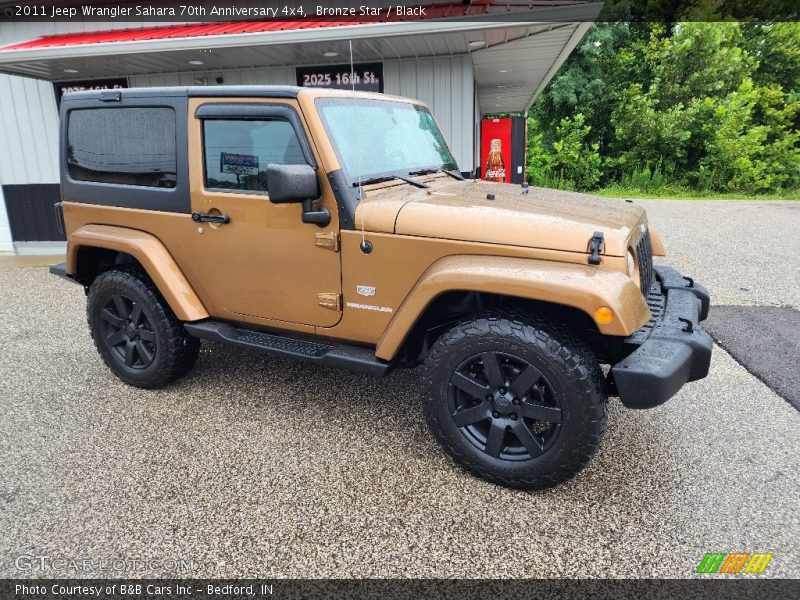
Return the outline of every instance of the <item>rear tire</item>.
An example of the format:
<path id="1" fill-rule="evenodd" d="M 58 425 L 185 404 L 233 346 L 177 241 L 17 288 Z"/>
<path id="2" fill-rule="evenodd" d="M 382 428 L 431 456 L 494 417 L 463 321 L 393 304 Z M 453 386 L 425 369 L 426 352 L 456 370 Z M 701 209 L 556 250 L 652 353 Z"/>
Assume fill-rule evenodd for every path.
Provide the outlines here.
<path id="1" fill-rule="evenodd" d="M 456 462 L 469 471 L 489 481 L 505 486 L 530 490 L 548 488 L 570 479 L 589 463 L 600 443 L 607 423 L 607 397 L 603 375 L 596 358 L 584 342 L 567 327 L 542 318 L 511 311 L 476 314 L 449 329 L 433 345 L 424 366 L 423 383 L 426 395 L 423 401 L 426 418 L 435 437 Z"/>
<path id="2" fill-rule="evenodd" d="M 130 385 L 147 389 L 163 387 L 185 374 L 192 368 L 199 354 L 200 341 L 188 335 L 180 322 L 143 270 L 137 266 L 125 266 L 104 272 L 95 279 L 90 288 L 87 301 L 87 318 L 94 343 L 107 366 L 123 381 Z"/>

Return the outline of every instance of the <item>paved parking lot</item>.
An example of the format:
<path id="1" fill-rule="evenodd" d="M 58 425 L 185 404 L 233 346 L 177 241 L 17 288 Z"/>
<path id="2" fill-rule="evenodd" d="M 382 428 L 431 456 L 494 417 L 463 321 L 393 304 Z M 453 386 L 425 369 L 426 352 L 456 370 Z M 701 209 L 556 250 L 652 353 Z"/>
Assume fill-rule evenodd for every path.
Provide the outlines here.
<path id="1" fill-rule="evenodd" d="M 666 405 L 649 411 L 627 411 L 614 399 L 604 444 L 590 467 L 565 486 L 539 493 L 513 492 L 476 479 L 457 469 L 439 450 L 423 425 L 414 372 L 402 372 L 377 380 L 208 344 L 191 376 L 163 391 L 143 391 L 124 386 L 105 368 L 94 349 L 85 324 L 83 291 L 48 274 L 44 268 L 0 268 L 0 577 L 57 575 L 16 570 L 15 558 L 24 553 L 72 558 L 194 561 L 186 575 L 204 577 L 551 577 L 556 576 L 689 577 L 706 551 L 774 551 L 767 575 L 800 578 L 800 413 L 717 347 L 709 378 L 690 385 Z M 800 228 L 800 203 L 646 201 L 653 225 L 661 232 L 675 266 L 708 285 L 717 304 L 798 305 L 800 250 L 794 240 Z M 175 574 L 167 567 L 155 567 L 124 574 L 152 577 Z"/>

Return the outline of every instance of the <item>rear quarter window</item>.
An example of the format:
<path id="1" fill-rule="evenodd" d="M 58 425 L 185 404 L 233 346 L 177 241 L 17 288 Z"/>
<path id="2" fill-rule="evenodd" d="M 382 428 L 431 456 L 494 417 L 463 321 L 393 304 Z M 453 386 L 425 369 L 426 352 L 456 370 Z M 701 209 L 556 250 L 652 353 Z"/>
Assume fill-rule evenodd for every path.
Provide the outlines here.
<path id="1" fill-rule="evenodd" d="M 69 112 L 67 128 L 67 169 L 69 175 L 73 180 L 147 187 L 172 188 L 176 187 L 176 114 L 171 107 L 133 107 L 122 108 L 75 109 Z"/>

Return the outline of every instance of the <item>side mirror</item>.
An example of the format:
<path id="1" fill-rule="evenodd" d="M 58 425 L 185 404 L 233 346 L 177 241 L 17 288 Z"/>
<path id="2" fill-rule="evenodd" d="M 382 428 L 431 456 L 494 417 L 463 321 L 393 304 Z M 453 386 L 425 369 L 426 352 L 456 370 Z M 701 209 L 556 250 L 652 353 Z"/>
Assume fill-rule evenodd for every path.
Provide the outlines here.
<path id="1" fill-rule="evenodd" d="M 267 186 L 270 201 L 274 203 L 293 203 L 316 199 L 321 195 L 316 174 L 313 168 L 306 164 L 268 164 L 266 170 Z"/>
<path id="2" fill-rule="evenodd" d="M 317 176 L 313 168 L 306 164 L 268 164 L 266 170 L 267 185 L 269 198 L 272 203 L 297 203 L 302 202 L 302 222 L 311 223 L 324 227 L 330 223 L 331 215 L 326 207 L 313 208 L 313 200 L 320 197 L 321 193 Z"/>

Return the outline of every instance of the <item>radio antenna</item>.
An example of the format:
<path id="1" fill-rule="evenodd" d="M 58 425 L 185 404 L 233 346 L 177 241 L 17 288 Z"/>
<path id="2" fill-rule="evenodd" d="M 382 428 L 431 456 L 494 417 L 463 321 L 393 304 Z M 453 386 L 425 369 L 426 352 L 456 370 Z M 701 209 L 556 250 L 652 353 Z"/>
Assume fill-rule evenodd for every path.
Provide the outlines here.
<path id="1" fill-rule="evenodd" d="M 351 89 L 355 93 L 355 79 L 353 53 L 352 44 L 352 40 L 348 40 L 349 48 Z M 357 176 L 358 190 L 358 197 L 359 203 L 363 200 L 363 195 L 360 170 L 360 159 L 358 162 L 359 168 L 359 172 Z M 362 214 L 361 228 L 362 238 L 362 245 L 365 245 L 365 227 L 363 213 Z M 353 130 L 354 132 L 359 131 L 355 117 L 355 110 L 353 113 L 354 117 Z M 357 144 L 356 151 L 357 156 L 360 158 L 361 152 L 360 144 Z"/>
<path id="2" fill-rule="evenodd" d="M 354 65 L 352 44 L 352 40 L 348 40 L 349 48 L 351 89 L 355 93 L 355 82 Z M 359 202 L 362 198 L 361 175 L 359 171 L 358 177 Z M 360 145 L 358 145 L 356 149 L 360 159 Z M 356 122 L 354 122 L 354 131 L 358 131 Z M 355 121 L 355 110 L 353 113 Z M 360 165 L 359 163 L 359 170 L 360 172 Z"/>

